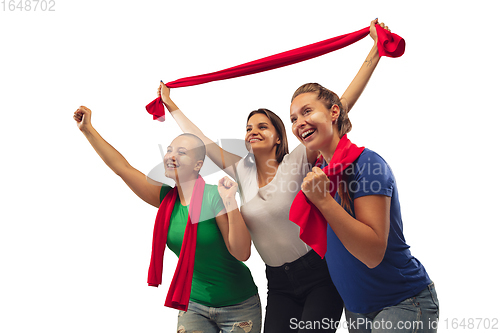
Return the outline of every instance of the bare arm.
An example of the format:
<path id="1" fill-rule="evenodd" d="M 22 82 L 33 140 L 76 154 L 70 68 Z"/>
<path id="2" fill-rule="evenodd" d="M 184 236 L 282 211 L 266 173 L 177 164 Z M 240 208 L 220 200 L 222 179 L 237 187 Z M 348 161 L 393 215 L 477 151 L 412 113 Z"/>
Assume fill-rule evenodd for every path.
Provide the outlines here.
<path id="1" fill-rule="evenodd" d="M 302 185 L 302 189 L 307 197 L 320 211 L 330 226 L 344 246 L 351 254 L 370 268 L 374 268 L 380 264 L 384 257 L 386 249 L 390 226 L 390 197 L 379 195 L 371 195 L 358 198 L 354 200 L 354 209 L 356 218 L 354 218 L 343 209 L 327 191 L 324 191 L 328 186 L 329 179 L 320 168 L 315 167 L 306 177 Z"/>
<path id="2" fill-rule="evenodd" d="M 374 44 L 358 72 L 342 96 L 340 100 L 344 109 L 348 112 L 350 111 L 366 87 L 380 59 L 377 46 L 378 37 L 376 31 L 375 24 L 378 24 L 378 19 L 371 21 L 370 28 L 370 35 L 374 41 Z M 312 164 L 315 162 L 318 156 L 318 152 L 307 149 L 308 162 Z M 381 27 L 389 31 L 391 30 L 384 23 L 380 23 Z"/>
<path id="3" fill-rule="evenodd" d="M 376 31 L 375 24 L 378 24 L 378 19 L 374 19 L 370 25 L 370 37 L 374 40 L 374 44 L 369 53 L 358 72 L 344 93 L 341 98 L 341 102 L 347 112 L 349 112 L 361 95 L 376 67 L 380 59 L 377 46 L 378 37 Z M 384 23 L 380 23 L 381 27 L 389 31 L 391 30 Z"/>
<path id="4" fill-rule="evenodd" d="M 236 179 L 236 175 L 235 171 L 236 165 L 241 158 L 240 156 L 230 153 L 223 149 L 214 142 L 204 135 L 202 131 L 180 110 L 170 97 L 170 89 L 163 84 L 162 82 L 158 90 L 158 95 L 161 96 L 163 102 L 176 122 L 183 132 L 193 134 L 199 137 L 204 143 L 206 147 L 208 157 L 220 168 L 233 178 Z"/>
<path id="5" fill-rule="evenodd" d="M 390 197 L 377 195 L 372 195 L 354 199 L 354 207 L 356 219 L 350 215 L 329 195 L 326 199 L 316 206 L 323 215 L 330 226 L 344 246 L 351 254 L 370 268 L 374 268 L 380 264 L 384 257 L 387 245 L 390 223 Z"/>
<path id="6" fill-rule="evenodd" d="M 225 208 L 216 218 L 216 221 L 223 237 L 228 251 L 237 259 L 241 261 L 245 261 L 250 257 L 251 249 L 251 237 L 238 207 L 235 197 L 237 187 L 236 183 L 227 177 L 223 177 L 218 184 L 219 193 L 223 201 Z"/>
<path id="7" fill-rule="evenodd" d="M 81 105 L 74 114 L 74 118 L 77 123 L 78 127 L 101 158 L 111 170 L 121 177 L 124 181 L 132 190 L 139 197 L 146 202 L 156 207 L 160 206 L 160 197 L 161 183 L 159 183 L 147 178 L 144 174 L 132 167 L 124 157 L 113 147 L 101 137 L 91 124 L 91 110 Z"/>

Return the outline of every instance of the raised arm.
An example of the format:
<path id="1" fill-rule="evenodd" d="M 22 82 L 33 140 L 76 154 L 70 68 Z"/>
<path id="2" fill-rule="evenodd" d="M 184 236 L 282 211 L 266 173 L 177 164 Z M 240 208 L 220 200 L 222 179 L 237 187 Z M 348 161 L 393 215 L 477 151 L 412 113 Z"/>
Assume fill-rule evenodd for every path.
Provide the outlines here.
<path id="1" fill-rule="evenodd" d="M 161 183 L 159 183 L 147 178 L 144 174 L 132 167 L 128 162 L 118 151 L 102 138 L 99 134 L 93 127 L 91 123 L 91 110 L 84 106 L 80 106 L 74 113 L 73 117 L 77 123 L 78 127 L 101 158 L 111 170 L 121 177 L 124 181 L 132 190 L 139 197 L 146 202 L 156 207 L 160 206 L 160 197 Z"/>
<path id="2" fill-rule="evenodd" d="M 375 24 L 378 24 L 378 19 L 374 19 L 370 25 L 370 37 L 374 40 L 374 44 L 369 53 L 358 72 L 344 93 L 341 98 L 341 102 L 347 112 L 349 112 L 352 108 L 362 93 L 375 69 L 380 59 L 377 46 L 378 37 L 376 31 Z M 384 23 L 380 23 L 381 27 L 389 31 L 391 30 Z"/>
<path id="3" fill-rule="evenodd" d="M 241 261 L 245 261 L 250 257 L 251 249 L 251 237 L 241 214 L 235 199 L 235 195 L 237 188 L 237 184 L 226 176 L 219 181 L 218 186 L 219 193 L 223 201 L 225 208 L 216 218 L 216 221 L 223 237 L 228 251 L 237 259 Z"/>
<path id="4" fill-rule="evenodd" d="M 350 111 L 362 93 L 375 69 L 380 59 L 377 46 L 378 37 L 376 31 L 375 24 L 378 24 L 378 19 L 374 19 L 370 25 L 370 37 L 374 40 L 374 44 L 358 72 L 340 99 L 343 107 L 348 112 Z M 318 152 L 307 149 L 307 155 L 309 163 L 313 164 L 316 160 L 318 156 Z M 380 23 L 381 27 L 389 31 L 391 30 L 384 23 Z"/>
<path id="5" fill-rule="evenodd" d="M 207 155 L 217 166 L 223 170 L 234 179 L 236 179 L 236 165 L 241 158 L 240 156 L 230 153 L 223 149 L 214 142 L 204 135 L 202 131 L 180 110 L 170 97 L 170 90 L 162 81 L 158 90 L 158 96 L 161 96 L 163 102 L 166 107 L 183 132 L 193 134 L 199 137 L 204 143 L 206 147 Z"/>

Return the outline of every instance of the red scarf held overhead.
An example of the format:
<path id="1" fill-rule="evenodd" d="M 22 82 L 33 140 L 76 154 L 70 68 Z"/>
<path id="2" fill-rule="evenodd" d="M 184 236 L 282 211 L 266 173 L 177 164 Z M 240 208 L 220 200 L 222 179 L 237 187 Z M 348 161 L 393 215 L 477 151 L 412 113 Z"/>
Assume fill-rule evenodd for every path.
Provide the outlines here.
<path id="1" fill-rule="evenodd" d="M 299 237 L 323 258 L 327 249 L 327 238 L 326 234 L 327 228 L 327 222 L 317 207 L 310 202 L 301 190 L 296 196 L 292 204 L 289 215 L 289 219 L 300 227 L 300 232 Z M 334 196 L 337 191 L 339 182 L 342 180 L 342 173 L 347 168 L 357 159 L 364 149 L 364 147 L 358 147 L 349 140 L 345 134 L 339 142 L 330 162 L 323 170 L 330 179 L 332 185 L 330 194 Z"/>
<path id="2" fill-rule="evenodd" d="M 197 229 L 202 203 L 203 194 L 205 185 L 203 178 L 199 176 L 195 183 L 189 207 L 188 219 L 177 265 L 165 302 L 165 306 L 185 311 L 187 310 L 190 297 L 196 249 Z M 175 187 L 167 193 L 160 206 L 156 217 L 154 229 L 151 258 L 148 275 L 148 285 L 157 287 L 162 281 L 163 258 L 166 245 L 171 214 L 175 204 L 178 192 L 177 187 Z"/>
<path id="3" fill-rule="evenodd" d="M 253 74 L 270 70 L 286 66 L 317 57 L 342 48 L 360 40 L 369 34 L 369 26 L 358 31 L 339 36 L 270 56 L 215 72 L 183 78 L 167 83 L 166 86 L 170 88 L 176 88 L 197 85 L 214 81 L 223 80 Z M 403 55 L 405 48 L 405 40 L 396 34 L 389 32 L 376 24 L 378 40 L 377 46 L 380 56 L 397 57 Z M 163 105 L 160 96 L 146 106 L 147 112 L 153 115 L 153 119 L 163 121 L 165 113 Z"/>

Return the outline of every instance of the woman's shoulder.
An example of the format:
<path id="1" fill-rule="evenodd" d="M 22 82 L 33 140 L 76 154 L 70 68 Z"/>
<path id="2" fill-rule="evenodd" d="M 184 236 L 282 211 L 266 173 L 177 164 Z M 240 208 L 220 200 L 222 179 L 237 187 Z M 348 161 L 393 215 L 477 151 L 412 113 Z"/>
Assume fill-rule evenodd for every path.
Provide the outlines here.
<path id="1" fill-rule="evenodd" d="M 163 201 L 163 200 L 169 191 L 173 189 L 170 185 L 164 184 L 162 184 L 160 191 L 160 202 Z"/>
<path id="2" fill-rule="evenodd" d="M 218 186 L 214 184 L 205 184 L 205 188 L 204 191 L 207 192 L 212 192 L 217 191 L 218 193 Z"/>
<path id="3" fill-rule="evenodd" d="M 216 201 L 220 200 L 220 194 L 219 196 L 218 186 L 214 184 L 205 184 L 204 193 L 205 200 L 206 199 L 208 199 L 212 201 L 216 200 Z"/>
<path id="4" fill-rule="evenodd" d="M 255 156 L 251 153 L 249 152 L 248 154 L 241 159 L 236 163 L 236 168 L 237 170 L 250 169 L 255 168 Z"/>
<path id="5" fill-rule="evenodd" d="M 212 215 L 209 217 L 211 218 L 215 217 L 223 208 L 224 210 L 224 205 L 221 198 L 218 190 L 218 186 L 213 184 L 205 184 L 204 192 L 203 195 L 203 199 L 202 210 L 206 210 L 210 211 Z"/>
<path id="6" fill-rule="evenodd" d="M 388 165 L 388 164 L 383 157 L 376 152 L 370 149 L 366 148 L 365 148 L 356 161 L 357 164 L 372 164 Z"/>
<path id="7" fill-rule="evenodd" d="M 354 169 L 353 174 L 358 180 L 362 178 L 375 179 L 379 180 L 384 179 L 390 183 L 394 182 L 394 176 L 392 171 L 389 165 L 381 155 L 374 151 L 367 148 L 365 148 L 353 165 Z"/>
<path id="8" fill-rule="evenodd" d="M 306 148 L 304 145 L 300 144 L 295 148 L 294 147 L 293 151 L 285 155 L 283 159 L 282 163 L 290 163 L 303 162 L 307 163 L 307 155 Z"/>

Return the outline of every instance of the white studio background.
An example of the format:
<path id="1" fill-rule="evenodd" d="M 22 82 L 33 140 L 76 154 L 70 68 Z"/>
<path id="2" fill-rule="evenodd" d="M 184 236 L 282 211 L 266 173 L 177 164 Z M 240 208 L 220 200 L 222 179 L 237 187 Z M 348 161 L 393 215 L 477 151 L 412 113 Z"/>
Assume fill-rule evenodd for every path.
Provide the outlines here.
<path id="1" fill-rule="evenodd" d="M 452 331 L 452 319 L 499 318 L 497 278 L 498 250 L 497 154 L 499 109 L 497 99 L 499 69 L 495 1 L 400 2 L 346 1 L 137 1 L 55 0 L 54 12 L 9 10 L 7 0 L 0 12 L 0 94 L 2 163 L 0 245 L 0 332 L 114 332 L 175 331 L 178 311 L 162 306 L 177 261 L 174 254 L 166 250 L 163 285 L 159 289 L 148 287 L 146 281 L 156 209 L 139 200 L 117 176 L 107 168 L 75 125 L 72 114 L 82 104 L 93 110 L 92 122 L 97 131 L 144 174 L 161 162 L 158 144 L 167 144 L 181 132 L 169 116 L 164 124 L 153 120 L 143 107 L 155 98 L 160 79 L 166 82 L 183 77 L 211 72 L 360 29 L 377 17 L 407 41 L 405 56 L 395 59 L 383 58 L 363 95 L 350 114 L 353 125 L 350 140 L 379 152 L 389 163 L 397 176 L 407 241 L 436 284 L 441 307 L 441 331 Z M 341 94 L 359 69 L 373 43 L 368 36 L 352 46 L 303 63 L 247 77 L 172 90 L 172 98 L 211 139 L 243 139 L 247 114 L 263 106 L 277 112 L 288 126 L 289 99 L 296 88 L 305 82 L 318 82 Z M 254 248 L 249 264 L 265 307 L 266 283 L 263 263 Z M 289 144 L 293 149 L 298 143 L 289 130 Z M 222 176 L 221 172 L 207 180 L 213 183 Z"/>

